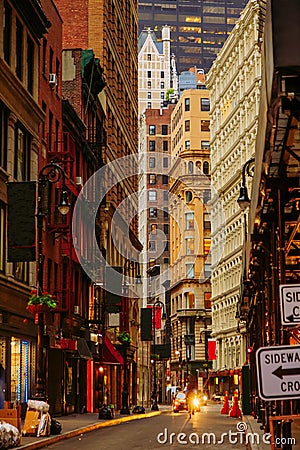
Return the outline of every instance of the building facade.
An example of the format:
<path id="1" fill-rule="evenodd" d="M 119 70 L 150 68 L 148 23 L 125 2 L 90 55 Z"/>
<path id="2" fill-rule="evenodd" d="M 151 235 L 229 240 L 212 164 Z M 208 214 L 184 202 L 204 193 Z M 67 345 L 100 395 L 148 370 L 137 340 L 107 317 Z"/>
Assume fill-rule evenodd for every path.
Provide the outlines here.
<path id="1" fill-rule="evenodd" d="M 46 34 L 51 25 L 39 2 L 29 1 L 24 5 L 2 0 L 0 4 L 3 13 L 0 20 L 1 35 L 0 40 L 0 80 L 1 90 L 0 95 L 1 159 L 0 163 L 1 209 L 1 267 L 0 280 L 1 314 L 0 335 L 1 343 L 0 347 L 1 379 L 6 386 L 5 393 L 1 392 L 1 408 L 4 400 L 17 401 L 24 405 L 35 391 L 35 369 L 37 334 L 34 318 L 26 309 L 31 287 L 36 285 L 35 243 L 35 208 L 36 204 L 35 185 L 38 175 L 38 157 L 40 149 L 40 126 L 45 116 L 39 102 L 40 67 L 38 63 L 40 39 Z M 30 236 L 25 235 L 17 221 L 9 224 L 9 239 L 7 226 L 8 208 L 8 182 L 31 183 L 32 189 L 21 189 L 21 195 L 12 199 L 14 205 L 30 217 L 32 227 Z M 29 255 L 24 248 L 24 238 L 29 242 L 32 250 Z M 20 242 L 13 240 L 19 237 Z M 15 236 L 12 241 L 10 236 Z"/>
<path id="2" fill-rule="evenodd" d="M 160 42 L 158 42 L 156 35 L 149 27 L 140 33 L 138 43 L 139 53 L 138 57 L 139 71 L 139 84 L 138 88 L 139 102 L 139 114 L 144 113 L 145 109 L 158 109 L 166 99 L 167 92 L 172 86 L 177 91 L 176 65 L 174 55 L 171 56 L 170 49 L 170 26 L 163 26 L 161 33 L 162 37 Z"/>
<path id="3" fill-rule="evenodd" d="M 100 139 L 94 141 L 95 147 L 100 153 L 102 167 L 124 156 L 132 156 L 122 174 L 118 173 L 118 167 L 111 165 L 112 173 L 109 177 L 119 179 L 105 195 L 100 207 L 98 245 L 105 262 L 99 284 L 100 311 L 97 317 L 90 320 L 98 327 L 99 345 L 103 345 L 102 361 L 98 360 L 94 367 L 96 389 L 105 393 L 105 402 L 114 404 L 120 409 L 127 376 L 129 401 L 135 404 L 137 397 L 137 364 L 138 356 L 137 347 L 139 316 L 139 298 L 127 296 L 126 286 L 138 272 L 138 254 L 141 250 L 141 246 L 137 239 L 137 192 L 138 176 L 136 155 L 138 151 L 138 66 L 136 42 L 138 38 L 137 29 L 137 6 L 134 1 L 112 3 L 88 1 L 83 9 L 81 1 L 69 2 L 58 0 L 57 5 L 64 21 L 63 32 L 63 48 L 68 49 L 80 48 L 84 50 L 91 49 L 100 62 L 105 74 L 106 87 L 99 96 L 99 101 L 104 114 L 104 132 Z M 106 265 L 115 268 L 115 272 L 121 273 L 120 285 L 123 290 L 119 297 L 118 308 L 113 320 L 107 304 L 109 299 Z M 128 331 L 132 337 L 133 345 L 125 351 L 123 346 L 118 348 L 123 354 L 124 359 L 111 357 L 113 343 L 118 346 L 117 335 L 118 331 Z M 120 205 L 125 199 L 129 199 L 124 216 L 124 210 Z M 84 121 L 87 109 L 80 112 Z M 88 124 L 90 134 L 94 133 L 92 126 Z M 101 403 L 99 395 L 95 409 Z M 84 86 L 88 94 L 89 84 Z M 80 10 L 80 17 L 75 13 Z M 73 34 L 76 27 L 77 33 Z M 134 266 L 132 270 L 131 260 Z M 128 301 L 122 301 L 126 297 Z"/>
<path id="4" fill-rule="evenodd" d="M 198 390 L 207 389 L 208 369 L 211 364 L 208 359 L 208 341 L 211 329 L 210 245 L 210 210 L 209 206 L 210 194 L 209 106 L 209 91 L 195 89 L 184 91 L 172 113 L 171 122 L 171 152 L 172 156 L 170 174 L 170 213 L 171 217 L 170 236 L 170 296 L 171 342 L 171 385 L 184 387 L 189 384 Z"/>
<path id="5" fill-rule="evenodd" d="M 170 25 L 171 35 L 171 52 L 176 56 L 179 73 L 186 70 L 191 66 L 202 67 L 206 74 L 238 19 L 241 12 L 247 3 L 247 0 L 222 0 L 216 1 L 199 0 L 196 2 L 192 0 L 173 0 L 163 3 L 159 3 L 153 0 L 139 0 L 139 28 L 140 32 L 146 27 L 150 27 L 156 34 L 166 24 Z"/>
<path id="6" fill-rule="evenodd" d="M 246 354 L 246 342 L 243 325 L 239 326 L 237 307 L 240 295 L 241 278 L 243 274 L 242 259 L 245 218 L 238 205 L 237 201 L 242 180 L 242 165 L 254 155 L 256 135 L 257 131 L 261 76 L 261 58 L 259 36 L 260 5 L 258 1 L 250 1 L 243 12 L 241 17 L 214 63 L 208 75 L 207 83 L 211 96 L 211 178 L 213 193 L 211 204 L 212 236 L 212 317 L 213 335 L 217 341 L 216 382 L 220 374 L 225 383 L 216 385 L 216 390 L 234 390 L 237 379 L 233 377 L 245 362 Z"/>

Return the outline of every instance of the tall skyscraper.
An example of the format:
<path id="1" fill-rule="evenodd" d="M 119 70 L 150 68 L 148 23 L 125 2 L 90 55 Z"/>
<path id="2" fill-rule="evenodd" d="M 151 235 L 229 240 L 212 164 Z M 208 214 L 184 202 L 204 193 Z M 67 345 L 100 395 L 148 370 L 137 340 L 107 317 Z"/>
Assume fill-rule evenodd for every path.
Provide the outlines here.
<path id="1" fill-rule="evenodd" d="M 207 73 L 218 53 L 238 19 L 242 10 L 249 0 L 170 0 L 163 2 L 157 2 L 157 0 L 139 0 L 139 28 L 140 32 L 146 27 L 150 27 L 155 32 L 160 31 L 162 27 L 166 24 L 170 26 L 171 34 L 171 53 L 176 54 L 178 72 L 187 70 L 193 65 L 203 68 Z"/>

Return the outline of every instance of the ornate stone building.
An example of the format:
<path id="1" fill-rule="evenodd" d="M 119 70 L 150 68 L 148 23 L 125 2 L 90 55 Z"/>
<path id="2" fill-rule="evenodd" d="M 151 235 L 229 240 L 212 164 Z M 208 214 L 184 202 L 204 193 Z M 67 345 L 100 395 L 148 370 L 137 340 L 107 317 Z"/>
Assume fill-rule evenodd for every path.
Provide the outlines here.
<path id="1" fill-rule="evenodd" d="M 242 271 L 242 254 L 245 230 L 243 214 L 237 202 L 242 181 L 242 169 L 245 162 L 254 155 L 256 135 L 257 131 L 261 76 L 261 58 L 259 36 L 259 24 L 260 6 L 258 0 L 251 0 L 248 4 L 209 72 L 206 86 L 210 89 L 211 109 L 211 180 L 214 191 L 211 201 L 212 245 L 212 321 L 213 335 L 217 341 L 217 359 L 215 367 L 216 390 L 233 390 L 237 381 L 233 376 L 238 373 L 246 358 L 246 343 L 243 324 L 239 323 L 237 310 L 240 294 Z M 218 374 L 224 382 L 218 384 Z"/>

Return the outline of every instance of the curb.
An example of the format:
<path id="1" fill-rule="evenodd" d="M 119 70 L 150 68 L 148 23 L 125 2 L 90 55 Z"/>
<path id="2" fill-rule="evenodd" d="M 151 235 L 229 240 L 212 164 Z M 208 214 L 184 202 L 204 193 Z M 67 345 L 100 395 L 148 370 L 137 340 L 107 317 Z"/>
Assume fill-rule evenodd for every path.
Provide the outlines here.
<path id="1" fill-rule="evenodd" d="M 18 449 L 31 449 L 29 450 L 39 449 L 58 442 L 62 440 L 68 439 L 74 437 L 96 430 L 101 428 L 113 426 L 128 422 L 134 420 L 149 418 L 165 413 L 169 412 L 169 410 L 163 410 L 163 411 L 144 413 L 146 414 L 137 414 L 110 420 L 105 422 L 97 423 L 84 427 L 80 428 L 67 432 L 61 434 L 56 436 L 44 438 L 45 439 L 37 438 L 39 441 L 15 447 Z"/>

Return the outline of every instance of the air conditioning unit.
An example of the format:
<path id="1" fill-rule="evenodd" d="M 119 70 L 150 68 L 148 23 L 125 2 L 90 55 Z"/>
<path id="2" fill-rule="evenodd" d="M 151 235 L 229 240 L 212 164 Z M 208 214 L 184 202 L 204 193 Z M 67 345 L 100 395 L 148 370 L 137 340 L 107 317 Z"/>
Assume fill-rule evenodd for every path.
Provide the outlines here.
<path id="1" fill-rule="evenodd" d="M 77 177 L 76 178 L 76 185 L 81 186 L 83 185 L 82 178 L 81 176 Z"/>
<path id="2" fill-rule="evenodd" d="M 52 86 L 56 86 L 58 82 L 57 77 L 58 76 L 54 73 L 50 73 L 49 76 L 49 84 Z"/>
<path id="3" fill-rule="evenodd" d="M 74 305 L 74 314 L 78 314 L 76 315 L 80 314 L 80 309 L 79 305 Z"/>

